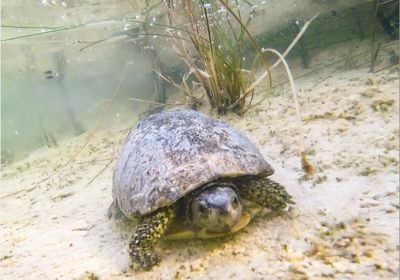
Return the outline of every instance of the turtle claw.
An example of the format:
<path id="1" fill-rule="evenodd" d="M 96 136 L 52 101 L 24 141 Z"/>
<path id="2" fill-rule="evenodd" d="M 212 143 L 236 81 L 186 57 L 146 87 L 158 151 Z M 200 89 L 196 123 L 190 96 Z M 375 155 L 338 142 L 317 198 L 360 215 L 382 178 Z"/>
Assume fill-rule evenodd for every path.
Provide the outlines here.
<path id="1" fill-rule="evenodd" d="M 129 250 L 132 262 L 139 264 L 142 269 L 149 270 L 160 262 L 160 258 L 154 250 L 154 246 L 165 233 L 165 232 L 175 215 L 173 207 L 166 207 L 160 209 L 149 215 L 145 216 L 139 224 L 135 232 L 129 245 Z"/>
<path id="2" fill-rule="evenodd" d="M 131 244 L 130 247 L 130 254 L 132 262 L 132 266 L 134 264 L 138 264 L 142 269 L 146 270 L 150 270 L 155 266 L 159 264 L 161 260 L 160 256 L 156 253 L 148 250 L 144 250 Z"/>

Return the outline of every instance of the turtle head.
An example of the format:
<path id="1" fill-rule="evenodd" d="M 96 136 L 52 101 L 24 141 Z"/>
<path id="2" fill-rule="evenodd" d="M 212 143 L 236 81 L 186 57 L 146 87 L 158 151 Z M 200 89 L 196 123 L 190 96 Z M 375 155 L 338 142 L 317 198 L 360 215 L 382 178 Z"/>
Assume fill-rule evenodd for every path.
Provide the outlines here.
<path id="1" fill-rule="evenodd" d="M 205 188 L 194 197 L 191 203 L 190 208 L 192 222 L 198 227 L 213 232 L 230 232 L 233 226 L 237 224 L 241 217 L 242 207 L 238 195 L 235 190 L 235 186 L 233 184 L 223 183 L 216 183 Z"/>

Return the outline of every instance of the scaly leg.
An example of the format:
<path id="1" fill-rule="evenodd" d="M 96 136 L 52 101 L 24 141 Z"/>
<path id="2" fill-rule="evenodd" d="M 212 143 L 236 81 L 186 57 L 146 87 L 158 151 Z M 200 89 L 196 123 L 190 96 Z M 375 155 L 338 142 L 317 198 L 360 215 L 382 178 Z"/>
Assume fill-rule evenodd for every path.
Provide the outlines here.
<path id="1" fill-rule="evenodd" d="M 283 210 L 288 204 L 294 204 L 290 196 L 282 185 L 267 178 L 241 177 L 238 182 L 240 185 L 238 189 L 240 196 L 248 200 L 253 201 L 259 204 L 263 207 L 267 208 L 273 211 Z"/>
<path id="2" fill-rule="evenodd" d="M 144 217 L 143 217 L 136 230 L 129 245 L 129 250 L 132 261 L 139 264 L 143 269 L 148 270 L 160 262 L 160 258 L 154 250 L 154 246 L 157 242 L 165 233 L 169 225 L 176 215 L 173 207 L 164 207 Z"/>

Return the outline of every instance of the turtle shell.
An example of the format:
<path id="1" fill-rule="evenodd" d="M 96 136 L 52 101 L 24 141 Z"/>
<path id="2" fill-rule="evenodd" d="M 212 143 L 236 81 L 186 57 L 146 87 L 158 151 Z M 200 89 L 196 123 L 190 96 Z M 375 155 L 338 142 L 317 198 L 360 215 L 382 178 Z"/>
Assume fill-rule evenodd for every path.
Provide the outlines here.
<path id="1" fill-rule="evenodd" d="M 180 109 L 158 113 L 142 120 L 131 130 L 116 161 L 113 176 L 113 198 L 123 213 L 129 218 L 147 214 L 161 207 L 172 205 L 179 199 L 195 189 L 219 178 L 247 175 L 254 175 L 269 176 L 274 172 L 272 167 L 268 164 L 255 145 L 244 134 L 230 126 L 192 110 Z"/>

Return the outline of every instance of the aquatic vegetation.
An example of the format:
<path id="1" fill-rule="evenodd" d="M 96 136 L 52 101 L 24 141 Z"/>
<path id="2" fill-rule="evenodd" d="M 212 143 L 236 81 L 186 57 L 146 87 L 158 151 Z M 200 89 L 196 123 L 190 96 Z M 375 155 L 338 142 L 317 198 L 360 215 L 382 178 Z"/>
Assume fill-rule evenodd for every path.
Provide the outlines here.
<path id="1" fill-rule="evenodd" d="M 252 15 L 250 14 L 245 22 L 242 16 L 237 1 L 235 11 L 225 0 L 207 2 L 203 1 L 183 1 L 181 5 L 168 1 L 168 18 L 170 26 L 178 26 L 184 29 L 192 44 L 192 48 L 188 48 L 185 42 L 177 39 L 173 40 L 176 53 L 181 57 L 189 68 L 189 73 L 194 75 L 199 83 L 203 86 L 211 106 L 220 114 L 232 111 L 239 115 L 243 114 L 250 102 L 246 102 L 246 98 L 251 97 L 255 88 L 249 89 L 255 76 L 257 61 L 261 62 L 266 71 L 270 72 L 264 55 L 247 28 L 251 21 Z M 177 13 L 181 13 L 182 9 L 184 19 L 183 24 L 172 20 Z M 255 55 L 250 55 L 247 49 L 249 40 L 256 50 Z M 185 85 L 185 91 L 189 96 L 193 96 L 192 90 Z M 271 75 L 269 75 L 269 82 L 268 89 L 271 89 Z M 248 64 L 251 69 L 245 69 Z"/>

